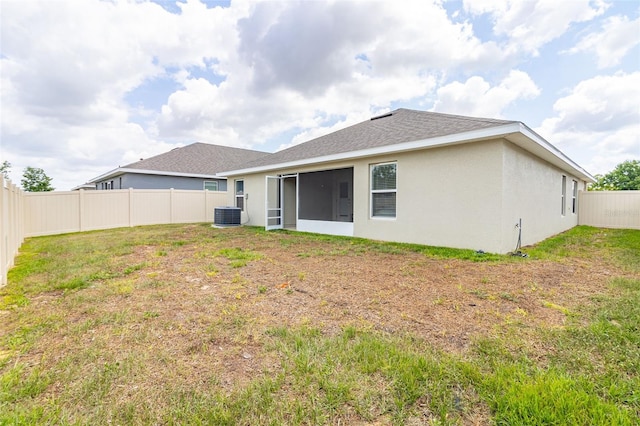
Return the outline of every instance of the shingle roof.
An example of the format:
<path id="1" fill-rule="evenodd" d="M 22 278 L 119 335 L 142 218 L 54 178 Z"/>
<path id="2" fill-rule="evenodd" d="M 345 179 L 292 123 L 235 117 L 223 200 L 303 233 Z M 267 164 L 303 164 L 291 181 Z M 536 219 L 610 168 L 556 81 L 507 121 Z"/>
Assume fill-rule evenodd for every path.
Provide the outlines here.
<path id="1" fill-rule="evenodd" d="M 240 166 L 244 163 L 256 160 L 269 154 L 265 152 L 197 142 L 183 147 L 173 149 L 168 152 L 135 162 L 121 168 L 160 171 L 174 173 L 186 173 L 193 174 L 214 175 L 218 172 L 235 168 Z"/>
<path id="2" fill-rule="evenodd" d="M 265 166 L 373 148 L 461 133 L 509 124 L 518 123 L 513 121 L 462 116 L 405 109 L 401 108 L 385 114 L 278 152 L 264 156 L 254 161 L 247 161 L 240 166 L 244 169 Z M 227 171 L 234 169 L 228 167 Z"/>

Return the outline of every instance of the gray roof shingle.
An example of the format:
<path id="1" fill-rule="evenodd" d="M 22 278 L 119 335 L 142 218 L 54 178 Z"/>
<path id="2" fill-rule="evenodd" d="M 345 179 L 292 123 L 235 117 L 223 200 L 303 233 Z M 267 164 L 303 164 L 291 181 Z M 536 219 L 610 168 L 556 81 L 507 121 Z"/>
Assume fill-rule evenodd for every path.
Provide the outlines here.
<path id="1" fill-rule="evenodd" d="M 173 149 L 165 153 L 161 154 L 126 165 L 121 168 L 160 171 L 174 173 L 184 173 L 193 174 L 214 175 L 218 172 L 235 168 L 240 166 L 244 163 L 253 161 L 265 156 L 266 152 L 209 144 L 197 142 L 186 146 Z"/>
<path id="2" fill-rule="evenodd" d="M 264 156 L 253 161 L 247 161 L 241 165 L 242 169 L 266 166 L 319 157 L 379 147 L 455 134 L 516 123 L 515 121 L 470 117 L 430 112 L 412 110 L 401 108 L 384 115 L 351 126 L 269 155 Z M 227 171 L 234 170 L 228 167 Z"/>

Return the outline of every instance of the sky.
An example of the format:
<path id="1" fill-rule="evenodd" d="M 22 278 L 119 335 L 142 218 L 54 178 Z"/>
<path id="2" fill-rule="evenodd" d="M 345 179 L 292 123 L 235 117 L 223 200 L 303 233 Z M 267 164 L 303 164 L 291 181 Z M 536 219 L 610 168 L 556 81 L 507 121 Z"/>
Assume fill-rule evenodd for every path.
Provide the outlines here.
<path id="1" fill-rule="evenodd" d="M 68 190 L 115 168 L 195 142 L 202 142 L 274 152 L 399 108 L 521 121 L 592 174 L 605 174 L 624 160 L 640 159 L 640 2 L 633 0 L 392 0 L 147 1 L 49 0 L 0 0 L 0 160 L 12 163 L 10 178 L 19 185 L 25 166 L 42 168 L 56 190 Z"/>

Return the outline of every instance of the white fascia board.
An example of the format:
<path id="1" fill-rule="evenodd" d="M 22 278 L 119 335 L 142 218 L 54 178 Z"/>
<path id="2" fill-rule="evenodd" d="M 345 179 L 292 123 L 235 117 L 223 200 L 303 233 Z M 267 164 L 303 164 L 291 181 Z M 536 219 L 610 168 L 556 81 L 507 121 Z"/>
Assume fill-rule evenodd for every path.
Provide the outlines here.
<path id="1" fill-rule="evenodd" d="M 118 168 L 106 173 L 91 180 L 89 183 L 96 182 L 120 175 L 128 173 L 137 174 L 158 175 L 180 177 L 185 177 L 217 179 L 224 179 L 226 178 L 217 175 L 205 174 L 200 174 L 176 172 L 163 171 L 128 168 Z"/>
<path id="2" fill-rule="evenodd" d="M 519 140 L 518 135 L 508 139 L 528 151 L 533 153 L 538 156 L 555 165 L 563 170 L 573 172 L 576 176 L 594 184 L 596 180 L 592 175 L 557 148 L 524 124 L 520 123 L 520 134 L 530 140 L 536 143 L 538 150 L 530 148 L 532 147 L 522 146 L 527 142 Z"/>
<path id="3" fill-rule="evenodd" d="M 395 144 L 361 150 L 303 159 L 289 162 L 273 164 L 251 168 L 220 172 L 217 176 L 234 176 L 265 172 L 269 171 L 310 165 L 315 164 L 347 160 L 422 149 L 464 143 L 476 140 L 489 139 L 502 136 L 519 131 L 519 123 L 511 123 L 505 125 L 461 133 L 426 139 Z"/>

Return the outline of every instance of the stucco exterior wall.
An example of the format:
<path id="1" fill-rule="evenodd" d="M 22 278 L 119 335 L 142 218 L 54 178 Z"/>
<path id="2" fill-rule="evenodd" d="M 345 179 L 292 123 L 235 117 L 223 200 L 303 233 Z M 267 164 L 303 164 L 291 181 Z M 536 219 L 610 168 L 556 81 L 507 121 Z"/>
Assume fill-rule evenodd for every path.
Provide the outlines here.
<path id="1" fill-rule="evenodd" d="M 489 141 L 472 144 L 459 145 L 373 158 L 358 162 L 354 171 L 354 224 L 356 236 L 374 239 L 493 251 L 499 249 L 500 199 L 501 169 L 500 164 L 501 142 Z M 371 218 L 369 208 L 369 168 L 371 164 L 397 160 L 397 202 L 395 219 Z"/>
<path id="2" fill-rule="evenodd" d="M 572 211 L 572 181 L 577 180 L 579 190 L 585 190 L 585 182 L 534 156 L 505 140 L 492 140 L 379 156 L 298 168 L 274 171 L 269 175 L 290 174 L 353 167 L 353 236 L 372 239 L 481 250 L 505 254 L 515 249 L 518 237 L 518 229 L 515 225 L 522 219 L 522 245 L 529 245 L 577 225 L 577 214 Z M 370 214 L 370 166 L 375 163 L 397 162 L 396 218 L 372 218 Z M 264 226 L 265 206 L 265 174 L 232 177 L 245 180 L 245 193 L 250 194 L 242 221 L 254 226 Z M 565 216 L 561 214 L 561 187 L 563 174 L 566 178 Z M 229 206 L 234 204 L 234 193 L 228 191 Z"/>
<path id="3" fill-rule="evenodd" d="M 353 167 L 354 177 L 353 192 L 354 236 L 374 239 L 496 251 L 500 246 L 500 197 L 502 146 L 500 141 L 484 142 L 361 159 L 350 162 L 341 162 L 276 171 L 272 175 L 285 174 Z M 397 161 L 397 215 L 395 219 L 370 218 L 370 164 Z M 255 226 L 264 226 L 265 186 L 265 174 L 254 174 L 245 176 L 236 176 L 229 180 L 244 179 L 245 192 L 249 195 L 242 221 Z M 230 190 L 227 197 L 229 206 L 235 204 L 234 195 Z"/>
<path id="4" fill-rule="evenodd" d="M 245 207 L 241 214 L 241 223 L 253 226 L 265 226 L 265 175 L 256 174 L 245 176 L 237 176 L 228 179 L 229 187 L 229 191 L 227 191 L 227 206 L 236 206 L 235 191 L 235 180 L 244 180 Z"/>
<path id="5" fill-rule="evenodd" d="M 501 235 L 502 239 L 500 252 L 507 252 L 515 249 L 518 237 L 518 230 L 516 226 L 522 218 L 522 246 L 533 244 L 551 236 L 572 228 L 578 224 L 578 212 L 572 210 L 572 180 L 577 182 L 579 192 L 586 189 L 586 182 L 543 161 L 518 147 L 505 141 L 503 152 L 503 190 L 502 197 L 503 203 Z M 565 215 L 562 214 L 562 176 L 566 176 Z"/>

